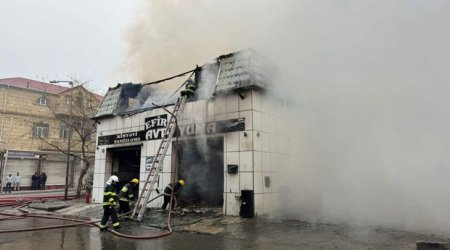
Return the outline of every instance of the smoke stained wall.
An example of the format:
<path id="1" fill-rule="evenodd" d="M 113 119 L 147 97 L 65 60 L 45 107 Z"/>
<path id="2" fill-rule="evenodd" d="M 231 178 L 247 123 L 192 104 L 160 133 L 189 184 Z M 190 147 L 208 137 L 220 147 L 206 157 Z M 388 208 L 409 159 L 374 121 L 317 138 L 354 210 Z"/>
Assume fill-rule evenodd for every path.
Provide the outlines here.
<path id="1" fill-rule="evenodd" d="M 295 102 L 293 113 L 302 127 L 292 134 L 301 138 L 295 151 L 300 155 L 300 159 L 289 164 L 290 171 L 285 181 L 295 196 L 282 206 L 285 216 L 315 221 L 347 222 L 389 226 L 417 231 L 450 232 L 450 226 L 447 222 L 450 218 L 450 132 L 450 102 L 448 96 L 450 92 L 450 35 L 448 31 L 450 2 L 446 1 L 393 0 L 375 1 L 342 0 L 338 1 L 230 1 L 152 1 L 143 4 L 135 25 L 129 29 L 129 57 L 127 62 L 137 81 L 146 81 L 165 77 L 192 68 L 198 63 L 208 62 L 218 55 L 252 47 L 273 60 L 279 66 L 280 76 L 274 83 L 279 95 L 288 97 Z"/>

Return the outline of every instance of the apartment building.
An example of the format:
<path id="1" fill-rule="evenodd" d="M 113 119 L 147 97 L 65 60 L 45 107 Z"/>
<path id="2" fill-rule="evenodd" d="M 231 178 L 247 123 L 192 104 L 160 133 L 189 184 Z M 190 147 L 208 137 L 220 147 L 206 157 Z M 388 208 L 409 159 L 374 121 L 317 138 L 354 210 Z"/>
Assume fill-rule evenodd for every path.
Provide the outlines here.
<path id="1" fill-rule="evenodd" d="M 21 185 L 23 189 L 29 189 L 31 185 L 31 176 L 36 172 L 40 173 L 45 172 L 48 177 L 46 185 L 50 188 L 61 187 L 65 185 L 67 162 L 69 162 L 69 184 L 73 187 L 83 163 L 76 158 L 84 151 L 93 155 L 95 147 L 95 125 L 90 119 L 102 100 L 101 96 L 90 92 L 81 85 L 77 86 L 70 85 L 62 86 L 24 78 L 12 78 L 0 79 L 0 145 L 1 175 L 4 181 L 6 174 L 19 172 L 22 177 Z M 70 142 L 71 152 L 74 156 L 67 160 L 68 140 L 71 134 Z"/>

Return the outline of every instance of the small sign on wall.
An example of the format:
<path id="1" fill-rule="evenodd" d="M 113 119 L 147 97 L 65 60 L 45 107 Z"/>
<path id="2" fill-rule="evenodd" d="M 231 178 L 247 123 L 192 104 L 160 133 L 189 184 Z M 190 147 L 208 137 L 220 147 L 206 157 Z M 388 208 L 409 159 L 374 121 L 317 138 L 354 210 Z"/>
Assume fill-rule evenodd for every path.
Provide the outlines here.
<path id="1" fill-rule="evenodd" d="M 150 172 L 155 156 L 148 156 L 147 158 L 146 156 L 145 169 L 145 173 Z M 156 185 L 157 187 L 159 186 L 160 174 L 158 174 L 156 181 Z M 161 165 L 160 171 L 162 170 L 162 166 Z"/>
<path id="2" fill-rule="evenodd" d="M 145 170 L 146 172 L 150 171 L 152 165 L 154 160 L 154 156 L 148 156 L 147 158 L 146 156 Z"/>

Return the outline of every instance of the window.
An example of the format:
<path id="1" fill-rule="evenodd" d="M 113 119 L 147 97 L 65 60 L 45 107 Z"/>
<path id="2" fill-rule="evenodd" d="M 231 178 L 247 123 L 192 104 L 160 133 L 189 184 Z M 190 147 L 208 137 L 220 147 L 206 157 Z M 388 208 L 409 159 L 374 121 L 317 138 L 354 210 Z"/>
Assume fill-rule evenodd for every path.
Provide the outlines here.
<path id="1" fill-rule="evenodd" d="M 76 99 L 76 105 L 80 108 L 84 107 L 83 106 L 83 100 L 82 96 L 78 96 Z"/>
<path id="2" fill-rule="evenodd" d="M 72 96 L 68 95 L 65 97 L 65 101 L 66 105 L 70 105 L 71 103 L 71 97 Z"/>
<path id="3" fill-rule="evenodd" d="M 74 121 L 73 124 L 77 129 L 81 129 L 83 126 L 83 122 L 81 121 Z"/>
<path id="4" fill-rule="evenodd" d="M 47 124 L 40 123 L 36 123 L 34 124 L 33 125 L 33 137 L 43 138 L 47 138 L 48 137 L 49 125 Z"/>
<path id="5" fill-rule="evenodd" d="M 65 124 L 61 124 L 60 127 L 60 139 L 68 139 L 70 131 L 70 128 Z"/>
<path id="6" fill-rule="evenodd" d="M 91 140 L 91 136 L 92 132 L 90 129 L 86 128 L 84 130 L 83 128 L 83 133 L 82 133 L 84 136 L 86 141 L 90 141 Z"/>
<path id="7" fill-rule="evenodd" d="M 48 104 L 48 99 L 45 97 L 41 97 L 37 99 L 36 103 L 43 106 L 47 106 Z"/>

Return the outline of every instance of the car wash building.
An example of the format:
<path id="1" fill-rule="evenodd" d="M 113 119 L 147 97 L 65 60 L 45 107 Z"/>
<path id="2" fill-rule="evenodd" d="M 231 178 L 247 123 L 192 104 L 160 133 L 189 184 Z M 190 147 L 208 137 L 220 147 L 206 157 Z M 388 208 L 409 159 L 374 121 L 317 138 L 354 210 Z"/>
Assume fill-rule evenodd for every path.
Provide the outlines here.
<path id="1" fill-rule="evenodd" d="M 253 50 L 246 50 L 218 57 L 212 62 L 199 67 L 191 77 L 199 86 L 194 96 L 188 99 L 183 111 L 177 117 L 179 132 L 173 139 L 165 157 L 155 188 L 163 190 L 166 185 L 179 179 L 184 179 L 186 184 L 180 192 L 180 203 L 193 204 L 215 207 L 222 207 L 225 215 L 262 214 L 272 212 L 279 203 L 281 175 L 291 156 L 287 153 L 292 139 L 288 131 L 296 129 L 284 101 L 273 97 L 275 83 L 271 77 L 274 68 L 261 56 Z M 122 185 L 134 178 L 139 178 L 141 190 L 159 146 L 176 99 L 180 96 L 180 90 L 165 90 L 164 83 L 152 84 L 139 84 L 125 83 L 109 89 L 95 117 L 97 124 L 97 144 L 95 160 L 93 191 L 93 202 L 102 202 L 105 182 L 113 174 L 118 176 Z M 149 204 L 150 207 L 159 207 L 163 203 L 161 198 Z M 177 78 L 171 81 L 179 81 L 178 87 L 190 77 L 188 73 L 184 78 Z"/>

